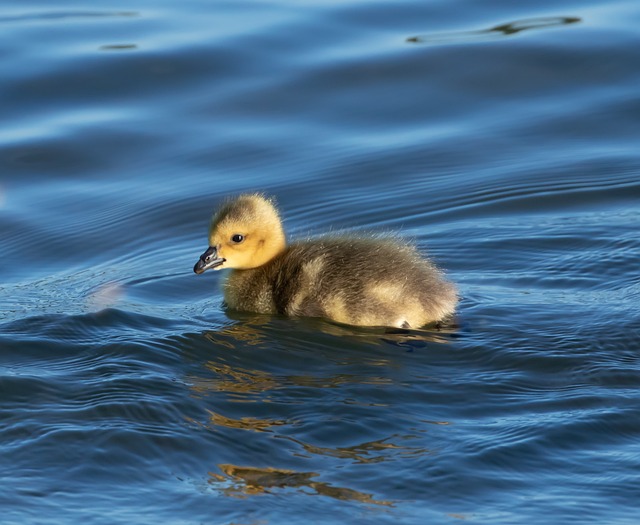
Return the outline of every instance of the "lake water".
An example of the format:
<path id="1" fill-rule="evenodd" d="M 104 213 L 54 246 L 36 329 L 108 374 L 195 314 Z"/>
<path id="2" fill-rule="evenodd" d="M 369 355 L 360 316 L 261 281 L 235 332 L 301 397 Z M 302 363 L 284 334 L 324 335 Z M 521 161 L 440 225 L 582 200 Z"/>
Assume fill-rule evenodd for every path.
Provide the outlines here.
<path id="1" fill-rule="evenodd" d="M 1 87 L 0 168 L 0 422 L 1 522 L 5 524 L 301 524 L 550 523 L 636 524 L 640 518 L 640 8 L 638 0 L 500 1 L 365 0 L 294 2 L 185 0 L 91 3 L 76 1 L 6 0 L 0 12 Z M 400 232 L 430 254 L 459 286 L 462 298 L 455 322 L 443 328 L 398 333 L 333 325 L 321 320 L 239 315 L 223 310 L 219 271 L 195 277 L 191 268 L 206 247 L 208 218 L 222 197 L 257 189 L 277 197 L 291 238 L 338 229 Z"/>

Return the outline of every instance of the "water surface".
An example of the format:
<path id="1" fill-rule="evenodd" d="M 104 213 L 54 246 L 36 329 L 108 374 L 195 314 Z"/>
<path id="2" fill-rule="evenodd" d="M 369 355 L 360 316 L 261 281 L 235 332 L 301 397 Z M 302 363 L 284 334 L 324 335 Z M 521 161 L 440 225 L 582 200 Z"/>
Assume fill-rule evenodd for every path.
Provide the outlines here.
<path id="1" fill-rule="evenodd" d="M 8 1 L 0 14 L 2 67 L 0 150 L 0 220 L 3 256 L 0 265 L 0 453 L 3 523 L 187 524 L 409 523 L 636 523 L 640 493 L 640 321 L 639 154 L 640 7 L 633 1 L 505 2 L 267 2 L 116 2 L 106 6 L 61 0 L 54 2 Z M 292 238 L 333 230 L 399 231 L 436 260 L 459 286 L 462 299 L 456 320 L 448 326 L 396 334 L 334 325 L 320 320 L 241 315 L 223 310 L 219 272 L 196 277 L 190 269 L 205 247 L 208 216 L 224 196 L 254 189 L 276 195 Z"/>

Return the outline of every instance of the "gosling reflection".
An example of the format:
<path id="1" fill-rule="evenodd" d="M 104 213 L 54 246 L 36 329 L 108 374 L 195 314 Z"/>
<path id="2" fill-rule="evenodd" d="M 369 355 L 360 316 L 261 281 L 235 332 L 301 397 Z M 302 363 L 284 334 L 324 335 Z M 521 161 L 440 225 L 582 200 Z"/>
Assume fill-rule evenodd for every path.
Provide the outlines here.
<path id="1" fill-rule="evenodd" d="M 193 391 L 198 394 L 207 394 L 215 392 L 223 392 L 231 394 L 259 394 L 279 388 L 281 386 L 281 382 L 267 372 L 253 369 L 245 369 L 238 367 L 233 367 L 223 363 L 210 361 L 204 364 L 204 367 L 210 371 L 215 373 L 215 377 L 211 378 L 192 376 L 188 378 Z"/>
<path id="2" fill-rule="evenodd" d="M 289 436 L 280 435 L 279 438 L 285 439 L 295 443 L 302 447 L 308 453 L 314 455 L 320 455 L 343 459 L 348 459 L 356 463 L 364 464 L 379 463 L 391 459 L 414 457 L 419 457 L 430 452 L 428 449 L 421 447 L 414 447 L 398 445 L 389 441 L 393 438 L 400 439 L 412 439 L 416 436 L 402 436 L 394 435 L 384 439 L 366 442 L 348 447 L 336 447 L 336 448 L 316 446 L 296 439 Z"/>
<path id="3" fill-rule="evenodd" d="M 237 400 L 239 395 L 244 395 L 243 400 L 247 402 L 251 400 L 250 396 L 262 394 L 287 387 L 338 388 L 343 385 L 355 384 L 382 385 L 393 385 L 393 379 L 382 375 L 360 375 L 343 373 L 326 376 L 298 375 L 284 375 L 276 376 L 264 371 L 230 366 L 224 363 L 209 361 L 202 366 L 216 375 L 212 378 L 193 376 L 187 378 L 194 393 L 204 395 L 216 392 L 234 394 Z M 366 364 L 376 366 L 388 366 L 384 360 L 378 360 L 381 364 L 377 364 L 375 360 L 368 360 Z"/>
<path id="4" fill-rule="evenodd" d="M 308 471 L 296 471 L 276 467 L 272 461 L 258 467 L 220 463 L 220 470 L 209 474 L 209 483 L 216 491 L 231 497 L 246 497 L 277 492 L 279 497 L 293 492 L 386 507 L 393 503 L 347 486 L 335 486 L 322 480 L 327 473 L 326 466 L 340 468 L 398 462 L 414 462 L 434 453 L 426 445 L 422 423 L 411 420 L 404 430 L 401 423 L 394 424 L 394 431 L 384 431 L 379 421 L 391 410 L 380 390 L 393 391 L 394 385 L 407 378 L 403 370 L 406 361 L 396 358 L 395 350 L 372 351 L 370 341 L 380 345 L 421 339 L 420 333 L 401 331 L 397 334 L 349 328 L 349 333 L 358 335 L 337 336 L 316 329 L 323 324 L 320 320 L 263 319 L 251 318 L 203 334 L 197 341 L 203 344 L 197 353 L 199 370 L 186 378 L 195 396 L 204 399 L 204 417 L 189 422 L 211 432 L 211 438 L 221 446 L 220 457 L 215 463 L 249 457 L 248 464 L 254 463 L 252 451 L 260 451 L 260 457 L 280 458 L 282 467 L 289 467 L 288 457 L 297 465 L 306 461 Z M 358 405 L 359 421 L 342 420 L 335 405 Z M 316 429 L 325 423 L 331 424 L 342 437 L 336 443 L 332 434 L 316 433 Z M 324 411 L 325 404 L 333 406 Z"/>
<path id="5" fill-rule="evenodd" d="M 265 334 L 262 325 L 266 324 L 266 320 L 261 316 L 248 319 L 243 319 L 233 324 L 224 327 L 216 331 L 207 331 L 203 333 L 205 338 L 215 345 L 219 345 L 228 348 L 234 349 L 240 343 L 251 345 L 257 345 L 261 343 L 265 340 Z"/>
<path id="6" fill-rule="evenodd" d="M 536 18 L 525 19 L 498 25 L 483 30 L 451 32 L 445 33 L 420 35 L 407 38 L 406 42 L 413 43 L 443 44 L 450 43 L 460 43 L 487 40 L 499 37 L 510 36 L 529 30 L 545 29 L 567 25 L 581 22 L 581 18 L 575 17 L 540 17 Z"/>
<path id="7" fill-rule="evenodd" d="M 419 329 L 368 327 L 356 327 L 334 323 L 322 319 L 308 318 L 295 320 L 268 315 L 257 315 L 232 312 L 227 311 L 227 315 L 233 323 L 213 331 L 205 331 L 202 335 L 216 346 L 234 350 L 240 345 L 259 346 L 275 339 L 279 342 L 287 343 L 288 347 L 297 347 L 302 341 L 307 348 L 309 340 L 319 343 L 326 342 L 328 347 L 334 346 L 336 338 L 340 338 L 340 343 L 377 345 L 406 343 L 416 347 L 425 346 L 430 343 L 449 344 L 452 338 L 456 337 L 460 327 L 457 320 L 452 318 L 445 322 L 435 323 Z"/>
<path id="8" fill-rule="evenodd" d="M 210 410 L 208 410 L 209 416 L 209 423 L 214 427 L 220 427 L 252 431 L 257 432 L 269 432 L 274 427 L 284 426 L 290 423 L 288 420 L 264 419 L 246 416 L 237 419 L 225 416 Z"/>
<path id="9" fill-rule="evenodd" d="M 317 456 L 323 456 L 349 460 L 355 463 L 365 464 L 378 463 L 391 459 L 420 457 L 431 452 L 427 448 L 400 444 L 398 442 L 419 439 L 414 435 L 401 435 L 395 434 L 385 438 L 361 443 L 345 447 L 334 447 L 318 446 L 303 441 L 285 433 L 278 433 L 278 427 L 285 427 L 295 424 L 294 420 L 261 418 L 245 416 L 238 418 L 232 418 L 208 409 L 209 417 L 209 426 L 215 430 L 219 427 L 265 433 L 274 433 L 275 437 L 292 443 L 299 449 L 292 452 L 294 456 L 302 457 Z"/>
<path id="10" fill-rule="evenodd" d="M 407 353 L 434 344 L 450 344 L 459 328 L 456 324 L 440 325 L 432 331 L 400 329 L 384 332 L 371 329 L 347 328 L 332 325 L 321 320 L 296 321 L 277 319 L 252 318 L 250 322 L 238 322 L 215 331 L 203 332 L 203 336 L 212 346 L 212 354 L 218 357 L 201 364 L 208 373 L 190 375 L 187 379 L 194 394 L 204 396 L 219 392 L 227 393 L 237 401 L 261 401 L 264 393 L 292 386 L 320 388 L 337 388 L 348 384 L 392 385 L 394 381 L 386 369 L 398 367 L 398 363 L 394 358 L 384 357 L 375 353 L 361 353 L 365 345 L 381 345 L 394 346 Z M 261 369 L 231 364 L 225 354 L 227 349 L 234 356 L 239 349 L 246 349 L 253 346 L 260 351 L 271 352 L 275 348 L 298 349 L 305 354 L 318 356 L 317 350 L 322 353 L 322 369 L 314 369 L 314 373 L 275 374 Z M 323 331 L 318 328 L 324 325 L 332 330 Z M 334 367 L 335 373 L 327 373 L 329 366 Z M 345 352 L 335 352 L 337 347 L 344 348 Z M 333 329 L 349 333 L 333 333 Z M 348 372 L 355 369 L 357 373 Z M 293 323 L 296 329 L 292 330 Z"/>
<path id="11" fill-rule="evenodd" d="M 371 504 L 387 506 L 393 506 L 391 501 L 377 500 L 370 494 L 343 487 L 337 487 L 325 482 L 313 481 L 320 474 L 313 472 L 299 472 L 287 469 L 248 467 L 225 464 L 217 465 L 224 475 L 209 472 L 209 483 L 222 491 L 225 495 L 237 497 L 245 497 L 260 494 L 270 494 L 275 489 L 286 489 L 290 488 L 299 489 L 299 493 L 310 494 L 306 489 L 313 489 L 316 495 L 320 495 L 346 501 L 354 501 Z"/>

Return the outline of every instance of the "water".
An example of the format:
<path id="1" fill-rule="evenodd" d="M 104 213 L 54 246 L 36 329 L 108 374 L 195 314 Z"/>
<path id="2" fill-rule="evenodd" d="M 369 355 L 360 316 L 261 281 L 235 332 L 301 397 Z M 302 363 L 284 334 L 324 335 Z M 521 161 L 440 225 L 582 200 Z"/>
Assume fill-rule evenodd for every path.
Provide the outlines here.
<path id="1" fill-rule="evenodd" d="M 0 294 L 0 455 L 2 523 L 15 524 L 171 524 L 426 523 L 637 523 L 640 492 L 640 276 L 640 152 L 638 145 L 640 101 L 640 6 L 636 1 L 504 2 L 311 2 L 199 1 L 98 3 L 6 1 L 0 14 L 1 85 L 0 174 L 1 275 Z M 325 322 L 233 314 L 222 309 L 218 272 L 196 277 L 190 269 L 206 245 L 207 220 L 219 198 L 247 190 L 263 190 L 277 197 L 292 237 L 337 229 L 400 231 L 431 254 L 459 286 L 463 298 L 455 325 L 401 335 L 337 326 Z"/>

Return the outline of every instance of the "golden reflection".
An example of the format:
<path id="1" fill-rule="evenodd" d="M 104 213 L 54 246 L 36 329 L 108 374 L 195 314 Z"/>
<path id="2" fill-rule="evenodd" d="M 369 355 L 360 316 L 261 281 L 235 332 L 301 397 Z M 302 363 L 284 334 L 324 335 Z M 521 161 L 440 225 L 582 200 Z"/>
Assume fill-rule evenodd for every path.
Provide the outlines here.
<path id="1" fill-rule="evenodd" d="M 290 436 L 278 435 L 278 438 L 285 439 L 294 443 L 302 447 L 308 454 L 321 455 L 343 459 L 350 459 L 357 463 L 379 463 L 390 459 L 386 452 L 390 451 L 394 451 L 397 455 L 405 458 L 416 457 L 429 453 L 428 449 L 421 447 L 412 447 L 399 445 L 389 442 L 392 438 L 409 439 L 417 437 L 412 435 L 404 436 L 394 435 L 384 439 L 371 441 L 347 447 L 336 447 L 336 448 L 316 446 L 294 438 Z"/>
<path id="2" fill-rule="evenodd" d="M 224 392 L 230 394 L 250 394 L 255 395 L 290 386 L 318 388 L 338 388 L 343 385 L 356 384 L 381 385 L 391 385 L 395 382 L 392 378 L 381 376 L 359 376 L 351 374 L 338 374 L 327 377 L 318 377 L 298 375 L 289 375 L 278 377 L 263 371 L 244 369 L 214 362 L 208 362 L 203 365 L 218 377 L 210 378 L 192 376 L 188 378 L 192 389 L 196 394 L 203 395 L 214 392 Z M 245 397 L 241 400 L 248 402 L 253 400 Z M 267 401 L 261 397 L 262 402 Z M 354 404 L 346 401 L 347 404 Z"/>
<path id="3" fill-rule="evenodd" d="M 351 374 L 338 374 L 328 377 L 298 376 L 287 376 L 286 380 L 289 385 L 305 387 L 326 388 L 336 388 L 343 385 L 354 384 L 385 385 L 390 385 L 394 382 L 391 378 L 380 376 L 370 376 L 364 377 Z M 368 360 L 366 364 L 371 364 Z"/>
<path id="4" fill-rule="evenodd" d="M 231 349 L 235 349 L 238 342 L 244 343 L 248 345 L 257 345 L 264 342 L 264 331 L 248 323 L 238 323 L 226 326 L 216 331 L 208 331 L 204 333 L 204 337 L 216 345 L 224 346 Z"/>
<path id="5" fill-rule="evenodd" d="M 199 394 L 214 392 L 221 392 L 243 394 L 253 394 L 266 392 L 280 387 L 282 383 L 278 381 L 269 373 L 257 370 L 249 370 L 213 362 L 208 362 L 203 365 L 209 370 L 216 374 L 217 378 L 205 378 L 192 376 L 190 379 L 192 389 Z"/>
<path id="6" fill-rule="evenodd" d="M 329 497 L 340 500 L 353 501 L 377 505 L 392 506 L 392 502 L 383 500 L 377 500 L 370 494 L 343 487 L 335 487 L 328 483 L 312 480 L 320 474 L 313 472 L 299 472 L 287 469 L 248 467 L 225 464 L 217 465 L 224 475 L 209 472 L 209 483 L 213 485 L 220 485 L 220 488 L 225 495 L 235 497 L 245 497 L 262 494 L 269 494 L 274 489 L 281 489 L 294 488 L 305 494 L 309 494 L 305 489 L 314 489 L 315 494 Z"/>
<path id="7" fill-rule="evenodd" d="M 406 42 L 415 43 L 430 43 L 434 44 L 457 43 L 491 39 L 496 37 L 511 36 L 524 31 L 557 27 L 581 22 L 581 18 L 575 17 L 538 17 L 514 21 L 494 26 L 487 29 L 471 31 L 462 31 L 434 34 L 421 35 L 407 38 Z"/>
<path id="8" fill-rule="evenodd" d="M 243 417 L 239 419 L 234 419 L 212 411 L 208 409 L 209 415 L 209 420 L 212 425 L 230 428 L 260 432 L 270 431 L 270 427 L 287 425 L 289 422 L 285 420 L 263 419 L 251 417 Z"/>
<path id="9" fill-rule="evenodd" d="M 327 377 L 319 377 L 308 375 L 291 375 L 275 376 L 265 371 L 235 367 L 220 362 L 208 361 L 203 366 L 217 377 L 207 378 L 192 375 L 188 379 L 194 392 L 202 395 L 213 392 L 224 392 L 232 394 L 259 394 L 278 389 L 291 386 L 321 388 L 338 388 L 343 385 L 356 384 L 381 385 L 391 385 L 395 382 L 392 378 L 381 375 L 377 376 L 363 376 L 351 374 L 337 374 Z M 368 359 L 364 361 L 366 365 L 383 367 L 388 365 L 388 361 L 380 359 Z M 251 401 L 245 397 L 244 401 Z"/>

